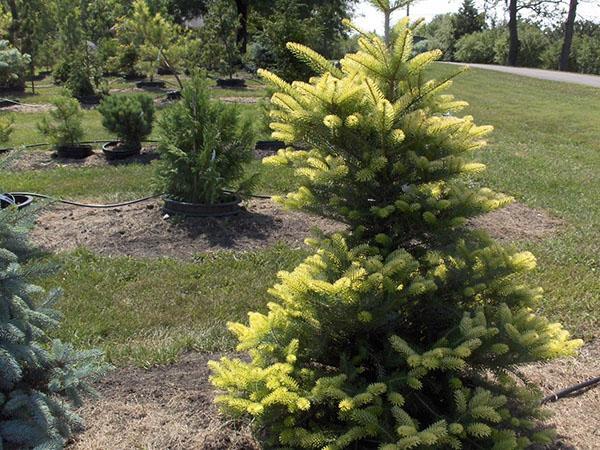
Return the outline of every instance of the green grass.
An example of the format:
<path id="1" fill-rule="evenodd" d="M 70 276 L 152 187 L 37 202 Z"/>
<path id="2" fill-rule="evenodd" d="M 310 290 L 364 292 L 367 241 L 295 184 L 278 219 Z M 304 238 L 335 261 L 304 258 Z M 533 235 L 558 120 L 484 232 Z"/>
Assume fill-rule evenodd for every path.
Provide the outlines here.
<path id="1" fill-rule="evenodd" d="M 110 361 L 116 364 L 133 364 L 144 366 L 172 362 L 184 350 L 211 351 L 232 350 L 234 342 L 226 327 L 227 321 L 244 320 L 249 310 L 264 310 L 269 297 L 266 290 L 275 282 L 278 270 L 293 269 L 305 255 L 304 251 L 291 249 L 281 244 L 269 249 L 239 254 L 225 252 L 199 256 L 195 263 L 184 263 L 168 259 L 150 260 L 138 260 L 130 258 L 102 258 L 83 250 L 51 259 L 63 265 L 56 277 L 43 281 L 49 287 L 60 284 L 65 292 L 58 305 L 65 316 L 57 336 L 80 347 L 97 347 L 105 350 Z"/>
<path id="2" fill-rule="evenodd" d="M 597 337 L 600 323 L 600 294 L 598 225 L 600 221 L 600 184 L 596 182 L 600 161 L 600 91 L 593 88 L 538 80 L 494 72 L 473 70 L 456 79 L 452 92 L 472 104 L 466 112 L 475 116 L 478 124 L 493 124 L 497 128 L 490 139 L 490 146 L 477 157 L 488 164 L 488 171 L 475 181 L 510 194 L 531 207 L 542 208 L 565 221 L 566 225 L 559 233 L 539 242 L 525 242 L 518 245 L 538 255 L 539 268 L 525 281 L 543 286 L 547 294 L 541 308 L 551 319 L 563 321 L 577 336 L 588 338 Z M 243 319 L 247 310 L 262 310 L 269 299 L 266 290 L 274 281 L 277 270 L 292 268 L 304 255 L 304 251 L 279 247 L 242 254 L 222 253 L 201 256 L 193 263 L 165 260 L 145 260 L 100 257 L 83 250 L 50 258 L 64 265 L 58 275 L 43 281 L 46 286 L 62 286 L 66 293 L 57 306 L 66 315 L 59 336 L 82 346 L 100 346 L 115 364 L 147 365 L 172 361 L 184 350 L 220 351 L 230 349 L 232 342 L 224 326 L 225 321 Z M 43 171 L 0 174 L 0 185 L 11 190 L 34 190 L 75 199 L 124 200 L 152 193 L 152 166 L 130 165 L 117 167 L 67 168 Z M 262 179 L 256 191 L 270 194 L 287 192 L 296 182 L 289 169 L 266 168 L 257 161 L 250 165 L 249 170 L 262 172 Z M 15 139 L 22 143 L 36 141 L 37 137 L 29 132 L 35 114 L 19 114 Z M 86 127 L 89 134 L 99 133 L 99 117 L 93 112 L 86 112 Z M 243 114 L 258 122 L 260 109 L 257 105 L 240 105 Z M 456 69 L 439 64 L 433 70 L 434 76 L 441 77 Z M 214 89 L 215 96 L 239 96 L 233 93 Z"/>

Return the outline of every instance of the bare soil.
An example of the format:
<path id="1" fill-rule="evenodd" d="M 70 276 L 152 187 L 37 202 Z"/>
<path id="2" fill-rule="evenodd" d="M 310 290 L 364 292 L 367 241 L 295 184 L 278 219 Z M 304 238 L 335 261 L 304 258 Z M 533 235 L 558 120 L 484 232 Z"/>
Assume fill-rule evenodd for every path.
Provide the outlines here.
<path id="1" fill-rule="evenodd" d="M 33 241 L 43 249 L 54 252 L 67 251 L 82 246 L 104 255 L 122 255 L 138 257 L 171 257 L 181 259 L 192 259 L 195 254 L 220 250 L 232 250 L 241 251 L 268 247 L 278 242 L 300 247 L 314 226 L 329 233 L 344 228 L 339 223 L 297 212 L 286 211 L 269 200 L 250 200 L 240 214 L 228 217 L 210 218 L 190 218 L 168 217 L 162 210 L 162 202 L 158 200 L 112 209 L 87 209 L 61 205 L 53 207 L 39 216 L 31 236 Z"/>
<path id="2" fill-rule="evenodd" d="M 100 400 L 90 402 L 80 411 L 88 426 L 69 448 L 73 450 L 78 449 L 100 450 L 109 448 L 117 450 L 134 448 L 159 449 L 260 450 L 260 445 L 253 439 L 248 425 L 231 422 L 221 415 L 213 403 L 215 393 L 208 379 L 210 374 L 207 365 L 208 360 L 218 359 L 221 355 L 186 354 L 177 364 L 147 370 L 136 368 L 124 368 L 114 371 L 97 384 L 101 396 Z M 562 399 L 547 406 L 555 414 L 551 422 L 558 428 L 559 438 L 548 450 L 596 450 L 600 441 L 600 388 L 596 387 L 577 397 Z M 522 370 L 528 378 L 549 394 L 554 391 L 596 376 L 600 373 L 600 346 L 597 340 L 587 345 L 579 357 L 560 360 L 544 365 L 532 365 Z"/>
<path id="3" fill-rule="evenodd" d="M 248 426 L 229 421 L 220 415 L 213 402 L 214 391 L 209 381 L 208 359 L 218 359 L 220 355 L 187 354 L 177 364 L 145 370 L 138 368 L 125 368 L 114 371 L 96 385 L 101 396 L 98 401 L 90 401 L 80 412 L 86 423 L 87 427 L 68 448 L 72 450 L 127 450 L 137 448 L 163 450 L 202 449 L 211 450 L 257 450 L 261 448 L 253 439 Z"/>
<path id="4" fill-rule="evenodd" d="M 552 216 L 544 210 L 531 208 L 521 203 L 515 202 L 506 207 L 492 212 L 476 218 L 470 221 L 471 225 L 476 228 L 480 228 L 486 231 L 494 238 L 502 242 L 519 241 L 533 241 L 543 239 L 557 232 L 566 225 L 564 221 Z"/>
<path id="5" fill-rule="evenodd" d="M 107 160 L 100 149 L 95 149 L 93 154 L 87 158 L 81 159 L 61 158 L 56 156 L 56 152 L 51 150 L 20 151 L 13 157 L 9 157 L 10 159 L 7 165 L 7 169 L 13 171 L 35 170 L 52 169 L 60 167 L 93 167 L 107 165 L 120 165 L 137 163 L 140 164 L 147 164 L 154 160 L 158 159 L 159 155 L 154 145 L 142 149 L 140 155 L 121 160 Z"/>

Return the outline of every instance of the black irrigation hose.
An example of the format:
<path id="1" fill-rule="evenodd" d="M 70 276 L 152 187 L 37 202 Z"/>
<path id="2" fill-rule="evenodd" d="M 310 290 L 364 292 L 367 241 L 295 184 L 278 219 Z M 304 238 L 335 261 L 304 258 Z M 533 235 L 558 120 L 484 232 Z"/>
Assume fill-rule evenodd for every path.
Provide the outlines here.
<path id="1" fill-rule="evenodd" d="M 51 143 L 38 143 L 32 144 L 23 145 L 16 147 L 12 147 L 0 148 L 0 153 L 5 153 L 16 150 L 23 149 L 29 149 L 43 147 L 51 146 Z M 79 144 L 102 144 L 113 141 L 107 138 L 103 140 L 83 141 Z M 141 143 L 158 143 L 158 140 L 145 140 Z"/>
<path id="2" fill-rule="evenodd" d="M 158 198 L 164 195 L 163 193 L 123 202 L 111 204 L 89 204 L 58 198 L 43 194 L 31 192 L 11 192 L 10 195 L 16 195 L 27 196 L 49 200 L 55 202 L 79 207 L 97 209 L 107 209 L 126 206 L 139 203 Z M 266 195 L 254 194 L 250 194 L 249 197 L 261 199 L 270 199 L 273 197 Z M 222 191 L 226 193 L 235 193 L 235 191 L 227 190 Z"/>
<path id="3" fill-rule="evenodd" d="M 79 207 L 99 209 L 106 209 L 119 207 L 126 206 L 147 201 L 153 199 L 157 198 L 162 196 L 164 194 L 157 194 L 138 199 L 133 200 L 119 203 L 109 204 L 88 204 L 57 198 L 43 194 L 28 192 L 11 192 L 12 195 L 19 195 L 28 196 L 50 200 L 56 202 Z"/>
<path id="4" fill-rule="evenodd" d="M 561 390 L 548 396 L 543 399 L 541 403 L 544 404 L 550 402 L 554 402 L 571 394 L 577 395 L 583 392 L 600 384 L 600 376 L 586 381 L 582 382 Z"/>

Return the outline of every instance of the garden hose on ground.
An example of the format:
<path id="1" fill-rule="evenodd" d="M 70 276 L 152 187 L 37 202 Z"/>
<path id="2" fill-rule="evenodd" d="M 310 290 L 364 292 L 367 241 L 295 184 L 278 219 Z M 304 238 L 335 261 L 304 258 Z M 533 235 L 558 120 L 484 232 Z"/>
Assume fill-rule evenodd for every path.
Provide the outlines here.
<path id="1" fill-rule="evenodd" d="M 157 194 L 138 199 L 133 200 L 119 203 L 109 204 L 87 204 L 58 198 L 50 196 L 43 194 L 28 192 L 11 192 L 10 195 L 18 195 L 27 196 L 45 199 L 55 202 L 79 207 L 99 209 L 106 209 L 119 207 L 126 206 L 143 202 L 160 197 L 164 194 Z"/>
<path id="2" fill-rule="evenodd" d="M 121 207 L 135 204 L 158 198 L 163 196 L 163 193 L 153 195 L 141 198 L 123 202 L 110 204 L 88 204 L 59 198 L 43 194 L 32 192 L 11 192 L 4 195 L 13 195 L 27 196 L 49 200 L 55 202 L 69 205 L 79 207 L 97 209 L 107 209 Z M 270 199 L 273 197 L 266 195 L 255 194 L 247 196 L 259 199 Z M 235 193 L 235 191 L 223 190 L 226 193 Z"/>
<path id="3" fill-rule="evenodd" d="M 573 385 L 550 395 L 544 398 L 541 403 L 544 404 L 550 402 L 554 402 L 560 399 L 568 396 L 572 396 L 581 394 L 590 389 L 600 384 L 600 376 L 591 379 L 587 381 Z"/>
<path id="4" fill-rule="evenodd" d="M 25 149 L 29 149 L 50 146 L 54 144 L 48 143 L 36 143 L 32 144 L 23 145 L 16 147 L 12 147 L 0 148 L 0 153 L 5 153 L 18 150 Z M 100 140 L 84 141 L 79 143 L 85 145 L 94 144 L 102 144 L 107 143 L 113 141 L 109 139 Z M 145 140 L 141 143 L 148 143 L 152 144 L 159 142 L 156 140 Z"/>

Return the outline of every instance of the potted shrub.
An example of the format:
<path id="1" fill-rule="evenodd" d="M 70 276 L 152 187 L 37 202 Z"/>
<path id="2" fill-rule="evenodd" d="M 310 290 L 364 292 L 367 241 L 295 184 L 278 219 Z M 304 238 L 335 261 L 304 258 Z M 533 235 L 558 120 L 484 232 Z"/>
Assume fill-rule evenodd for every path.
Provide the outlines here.
<path id="1" fill-rule="evenodd" d="M 250 121 L 242 119 L 236 107 L 210 100 L 206 79 L 196 74 L 182 92 L 182 100 L 166 110 L 159 123 L 161 163 L 159 166 L 158 179 L 165 196 L 165 208 L 167 212 L 193 216 L 219 216 L 235 214 L 240 211 L 240 199 L 253 185 L 256 175 L 244 178 L 244 165 L 253 159 L 254 132 Z M 224 191 L 235 184 L 239 187 L 235 194 Z"/>
<path id="2" fill-rule="evenodd" d="M 84 135 L 81 119 L 82 112 L 79 103 L 76 99 L 65 97 L 59 97 L 52 102 L 56 109 L 50 111 L 41 121 L 38 125 L 38 129 L 44 136 L 48 137 L 54 146 L 59 157 L 68 158 L 75 158 L 79 159 L 87 157 L 93 153 L 92 146 L 79 143 Z"/>
<path id="3" fill-rule="evenodd" d="M 237 41 L 239 22 L 235 7 L 228 0 L 212 0 L 208 6 L 208 12 L 204 20 L 204 25 L 201 31 L 201 39 L 204 43 L 202 58 L 206 67 L 228 77 L 215 80 L 220 88 L 245 88 L 245 79 L 234 78 L 237 68 L 241 62 L 241 53 Z"/>
<path id="4" fill-rule="evenodd" d="M 139 154 L 142 147 L 141 143 L 152 131 L 154 112 L 153 100 L 150 96 L 143 94 L 130 94 L 107 97 L 101 104 L 98 110 L 102 116 L 102 123 L 105 128 L 118 136 L 119 140 L 106 143 L 103 147 L 103 152 L 109 160 L 125 158 Z"/>
<path id="5" fill-rule="evenodd" d="M 136 70 L 145 74 L 148 79 L 139 81 L 135 84 L 138 88 L 153 89 L 163 89 L 166 85 L 166 81 L 153 79 L 155 75 L 161 67 L 166 69 L 174 75 L 180 87 L 181 83 L 176 65 L 178 57 L 183 56 L 179 49 L 187 39 L 187 33 L 180 27 L 159 13 L 153 14 L 145 0 L 134 0 L 130 17 L 123 17 L 117 25 L 117 37 L 126 46 L 132 45 L 136 52 L 136 59 L 135 66 Z"/>

